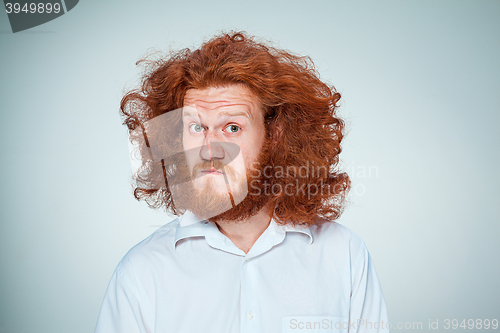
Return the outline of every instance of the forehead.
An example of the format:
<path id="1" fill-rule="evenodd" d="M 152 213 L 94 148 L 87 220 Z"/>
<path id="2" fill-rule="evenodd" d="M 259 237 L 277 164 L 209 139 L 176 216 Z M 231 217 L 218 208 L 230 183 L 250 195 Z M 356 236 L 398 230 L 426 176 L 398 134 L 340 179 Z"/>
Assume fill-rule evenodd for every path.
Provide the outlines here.
<path id="1" fill-rule="evenodd" d="M 250 116 L 262 115 L 259 99 L 248 88 L 242 85 L 231 85 L 226 87 L 211 87 L 203 89 L 191 89 L 187 90 L 184 100 L 184 105 L 195 107 L 200 111 L 223 110 L 229 108 L 237 108 L 244 109 L 251 114 Z"/>

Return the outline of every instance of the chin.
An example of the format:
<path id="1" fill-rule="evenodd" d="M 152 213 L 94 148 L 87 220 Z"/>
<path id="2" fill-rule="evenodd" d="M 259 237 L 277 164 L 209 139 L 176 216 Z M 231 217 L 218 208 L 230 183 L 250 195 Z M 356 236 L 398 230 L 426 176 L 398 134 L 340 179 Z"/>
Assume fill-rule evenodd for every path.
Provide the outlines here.
<path id="1" fill-rule="evenodd" d="M 207 177 L 201 177 L 196 179 L 193 184 L 194 189 L 200 193 L 203 192 L 206 194 L 220 195 L 224 194 L 227 195 L 228 188 L 222 176 L 220 176 L 220 179 L 212 179 L 218 176 L 209 176 Z"/>

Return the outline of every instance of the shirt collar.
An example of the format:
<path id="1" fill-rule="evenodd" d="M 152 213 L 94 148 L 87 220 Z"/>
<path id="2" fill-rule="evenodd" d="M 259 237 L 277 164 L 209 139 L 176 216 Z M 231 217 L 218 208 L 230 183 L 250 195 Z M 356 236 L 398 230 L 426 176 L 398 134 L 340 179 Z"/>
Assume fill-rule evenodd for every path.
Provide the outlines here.
<path id="1" fill-rule="evenodd" d="M 185 238 L 196 237 L 201 237 L 205 236 L 204 232 L 203 227 L 206 221 L 199 218 L 190 211 L 186 211 L 179 219 L 178 226 L 177 224 L 174 242 L 174 247 L 178 241 Z"/>
<path id="2" fill-rule="evenodd" d="M 294 226 L 290 224 L 284 225 L 278 225 L 273 218 L 271 222 L 272 224 L 273 222 L 276 226 L 276 228 L 281 228 L 286 232 L 293 232 L 302 233 L 308 236 L 309 236 L 309 244 L 312 244 L 313 242 L 313 237 L 309 227 L 304 228 L 302 227 Z"/>
<path id="3" fill-rule="evenodd" d="M 174 241 L 174 247 L 179 240 L 194 237 L 205 237 L 210 246 L 218 248 L 226 247 L 229 239 L 219 231 L 217 227 L 211 222 L 199 218 L 188 210 L 185 214 L 180 217 L 176 230 Z M 278 224 L 273 217 L 268 227 L 254 245 L 248 254 L 253 253 L 255 245 L 259 246 L 264 245 L 266 251 L 273 246 L 282 242 L 287 232 L 300 233 L 308 236 L 309 244 L 313 244 L 313 237 L 309 227 L 303 228 L 289 224 L 283 225 Z M 228 251 L 233 253 L 245 255 L 244 252 L 238 249 L 229 241 L 234 248 Z M 240 251 L 242 253 L 235 253 Z"/>

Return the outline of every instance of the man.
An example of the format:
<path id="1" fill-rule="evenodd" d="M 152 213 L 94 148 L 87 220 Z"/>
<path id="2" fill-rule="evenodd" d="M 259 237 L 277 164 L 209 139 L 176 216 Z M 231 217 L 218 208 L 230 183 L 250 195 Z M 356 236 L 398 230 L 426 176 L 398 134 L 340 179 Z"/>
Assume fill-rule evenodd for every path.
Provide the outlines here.
<path id="1" fill-rule="evenodd" d="M 335 114 L 340 94 L 319 79 L 309 59 L 258 42 L 241 32 L 216 36 L 195 51 L 185 50 L 149 64 L 140 90 L 129 92 L 122 100 L 121 109 L 133 143 L 142 162 L 134 177 L 136 199 L 145 201 L 152 207 L 163 207 L 180 217 L 167 224 L 130 250 L 116 268 L 107 290 L 95 332 L 341 332 L 387 331 L 387 311 L 376 273 L 365 245 L 355 233 L 333 221 L 340 216 L 350 184 L 348 176 L 337 169 L 344 124 Z"/>

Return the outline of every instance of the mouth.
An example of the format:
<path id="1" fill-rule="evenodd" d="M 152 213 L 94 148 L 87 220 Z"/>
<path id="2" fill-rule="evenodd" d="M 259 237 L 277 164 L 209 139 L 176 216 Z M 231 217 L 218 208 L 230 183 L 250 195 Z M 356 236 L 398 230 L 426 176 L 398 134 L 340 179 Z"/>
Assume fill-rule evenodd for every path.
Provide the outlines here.
<path id="1" fill-rule="evenodd" d="M 224 175 L 223 174 L 225 173 L 219 170 L 213 169 L 207 169 L 205 170 L 200 170 L 200 173 L 205 174 Z"/>

